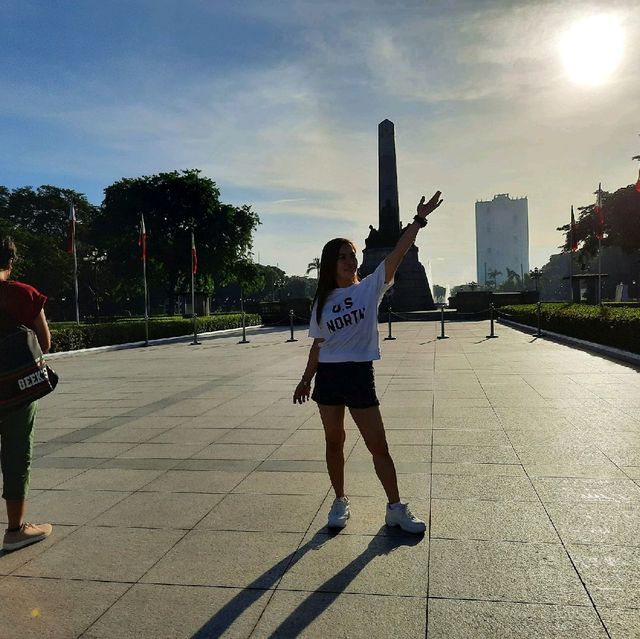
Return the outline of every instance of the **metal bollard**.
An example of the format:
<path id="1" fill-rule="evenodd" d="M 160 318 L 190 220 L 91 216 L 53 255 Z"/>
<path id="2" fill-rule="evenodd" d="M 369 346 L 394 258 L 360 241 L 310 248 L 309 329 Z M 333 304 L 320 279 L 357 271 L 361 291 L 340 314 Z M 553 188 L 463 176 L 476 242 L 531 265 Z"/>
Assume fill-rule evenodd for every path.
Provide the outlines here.
<path id="1" fill-rule="evenodd" d="M 494 333 L 494 304 L 490 302 L 490 335 L 486 336 L 487 339 L 495 338 L 499 337 Z"/>
<path id="2" fill-rule="evenodd" d="M 386 341 L 391 340 L 395 340 L 396 338 L 392 336 L 392 332 L 391 311 L 391 305 L 389 305 L 388 310 L 388 336 L 383 339 Z"/>
<path id="3" fill-rule="evenodd" d="M 445 335 L 444 320 L 444 305 L 442 305 L 441 308 L 441 335 L 436 337 L 438 338 L 436 339 L 448 339 L 449 337 Z"/>
<path id="4" fill-rule="evenodd" d="M 541 329 L 541 302 L 537 302 L 537 330 L 536 337 L 540 337 L 542 336 Z"/>
<path id="5" fill-rule="evenodd" d="M 245 314 L 243 310 L 242 315 L 242 340 L 237 343 L 241 344 L 245 344 L 250 342 L 250 341 L 246 339 L 246 327 Z"/>
<path id="6" fill-rule="evenodd" d="M 292 342 L 297 342 L 298 340 L 294 338 L 294 326 L 293 328 L 294 311 L 292 310 L 289 311 L 290 322 L 290 326 L 291 338 L 286 341 L 287 343 Z"/>
<path id="7" fill-rule="evenodd" d="M 193 322 L 193 342 L 189 345 L 198 345 L 202 344 L 198 341 L 197 334 L 197 322 L 196 320 L 197 316 L 194 312 L 192 316 Z"/>

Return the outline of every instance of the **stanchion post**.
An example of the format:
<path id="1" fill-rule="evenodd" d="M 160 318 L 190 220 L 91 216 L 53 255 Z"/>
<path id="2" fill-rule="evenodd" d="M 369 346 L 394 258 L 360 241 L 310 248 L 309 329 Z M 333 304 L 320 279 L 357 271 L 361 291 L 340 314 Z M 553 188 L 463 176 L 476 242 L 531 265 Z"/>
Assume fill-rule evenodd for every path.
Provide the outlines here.
<path id="1" fill-rule="evenodd" d="M 292 342 L 297 342 L 298 340 L 294 338 L 294 330 L 293 323 L 294 315 L 294 311 L 291 309 L 289 312 L 291 337 L 287 341 L 287 343 Z"/>
<path id="2" fill-rule="evenodd" d="M 542 336 L 541 329 L 541 302 L 537 301 L 537 331 L 536 335 L 537 337 L 541 337 Z"/>
<path id="3" fill-rule="evenodd" d="M 242 335 L 242 340 L 237 343 L 244 344 L 249 343 L 249 340 L 246 339 L 246 321 L 244 309 L 243 296 L 242 289 L 241 292 L 240 299 L 241 309 L 241 313 Z"/>
<path id="4" fill-rule="evenodd" d="M 441 332 L 440 336 L 437 336 L 437 339 L 448 339 L 449 337 L 445 335 L 444 318 L 445 315 L 444 310 L 444 305 L 442 305 L 441 308 Z"/>
<path id="5" fill-rule="evenodd" d="M 486 336 L 487 339 L 497 338 L 499 336 L 495 335 L 494 328 L 494 304 L 490 302 L 490 335 Z"/>
<path id="6" fill-rule="evenodd" d="M 392 330 L 391 309 L 391 305 L 389 305 L 388 310 L 388 336 L 383 339 L 386 341 L 393 340 L 397 339 L 396 338 L 392 336 Z"/>

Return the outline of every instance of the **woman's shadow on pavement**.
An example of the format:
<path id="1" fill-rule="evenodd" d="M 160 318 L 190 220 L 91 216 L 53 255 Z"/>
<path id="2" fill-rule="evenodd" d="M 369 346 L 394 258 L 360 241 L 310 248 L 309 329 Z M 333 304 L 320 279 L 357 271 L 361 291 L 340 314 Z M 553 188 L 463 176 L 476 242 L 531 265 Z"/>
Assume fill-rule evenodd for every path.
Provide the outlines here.
<path id="1" fill-rule="evenodd" d="M 412 535 L 401 533 L 379 534 L 390 530 L 383 526 L 372 539 L 365 550 L 337 573 L 322 584 L 288 615 L 269 636 L 288 638 L 297 637 L 341 595 L 358 575 L 374 558 L 386 555 L 403 546 L 415 546 L 423 540 L 424 535 Z M 255 602 L 280 580 L 286 571 L 290 569 L 309 552 L 317 550 L 330 543 L 336 535 L 322 528 L 312 539 L 276 564 L 247 586 L 222 608 L 192 636 L 192 639 L 209 639 L 220 636 Z M 323 598 L 313 597 L 318 593 L 323 593 Z"/>

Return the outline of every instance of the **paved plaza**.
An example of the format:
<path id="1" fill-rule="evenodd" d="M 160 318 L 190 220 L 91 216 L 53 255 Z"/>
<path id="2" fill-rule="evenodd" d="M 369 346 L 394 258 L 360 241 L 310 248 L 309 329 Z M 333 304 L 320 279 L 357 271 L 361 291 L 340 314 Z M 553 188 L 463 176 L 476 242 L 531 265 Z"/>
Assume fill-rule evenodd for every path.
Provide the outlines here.
<path id="1" fill-rule="evenodd" d="M 441 325 L 433 321 L 394 325 L 395 341 L 382 341 L 383 359 L 376 364 L 377 386 L 403 498 L 428 522 L 428 534 L 416 538 L 384 527 L 385 499 L 362 439 L 347 417 L 346 472 L 352 515 L 346 530 L 331 535 L 324 525 L 332 494 L 324 462 L 323 431 L 314 403 L 294 407 L 290 398 L 306 362 L 310 340 L 299 330 L 297 343 L 287 343 L 288 330 L 261 329 L 249 333 L 250 344 L 238 345 L 238 333 L 203 338 L 200 347 L 184 342 L 109 352 L 69 354 L 51 360 L 61 377 L 60 389 L 41 402 L 28 520 L 55 524 L 50 539 L 0 557 L 0 638 L 137 639 L 309 637 L 470 639 L 481 638 L 640 638 L 640 377 L 636 368 L 497 325 L 498 339 L 488 340 L 489 322 L 447 323 L 448 340 L 436 340 Z"/>

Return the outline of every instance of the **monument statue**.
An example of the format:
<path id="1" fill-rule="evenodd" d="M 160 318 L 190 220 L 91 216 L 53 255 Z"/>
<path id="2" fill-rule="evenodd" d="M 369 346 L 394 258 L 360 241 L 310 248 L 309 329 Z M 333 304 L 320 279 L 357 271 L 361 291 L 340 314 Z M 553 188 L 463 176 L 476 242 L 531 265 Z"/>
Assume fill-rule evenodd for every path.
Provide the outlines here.
<path id="1" fill-rule="evenodd" d="M 378 129 L 379 204 L 378 229 L 369 224 L 370 232 L 365 241 L 364 258 L 359 272 L 363 277 L 373 272 L 380 262 L 392 251 L 403 230 L 400 220 L 394 125 L 390 120 L 386 119 L 379 124 Z M 435 307 L 424 267 L 418 260 L 418 249 L 414 244 L 406 255 L 395 276 L 395 284 L 388 294 L 392 296 L 392 305 L 394 310 L 399 311 L 431 310 Z M 385 310 L 383 302 L 381 311 Z"/>

